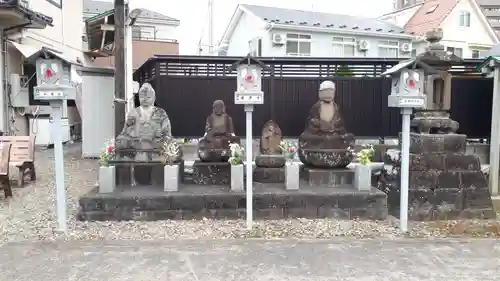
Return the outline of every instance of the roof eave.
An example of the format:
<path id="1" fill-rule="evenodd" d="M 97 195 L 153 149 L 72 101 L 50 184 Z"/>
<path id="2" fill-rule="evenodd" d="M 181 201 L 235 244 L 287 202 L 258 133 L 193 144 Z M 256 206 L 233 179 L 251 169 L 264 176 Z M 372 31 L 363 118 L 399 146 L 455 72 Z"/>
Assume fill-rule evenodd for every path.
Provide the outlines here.
<path id="1" fill-rule="evenodd" d="M 374 31 L 367 31 L 356 29 L 344 29 L 330 28 L 310 26 L 306 26 L 285 24 L 278 24 L 274 23 L 273 28 L 285 29 L 292 30 L 298 30 L 312 32 L 320 32 L 338 34 L 347 34 L 364 35 L 374 37 L 384 37 L 406 39 L 415 39 L 416 36 L 414 35 L 403 33 L 380 32 Z"/>

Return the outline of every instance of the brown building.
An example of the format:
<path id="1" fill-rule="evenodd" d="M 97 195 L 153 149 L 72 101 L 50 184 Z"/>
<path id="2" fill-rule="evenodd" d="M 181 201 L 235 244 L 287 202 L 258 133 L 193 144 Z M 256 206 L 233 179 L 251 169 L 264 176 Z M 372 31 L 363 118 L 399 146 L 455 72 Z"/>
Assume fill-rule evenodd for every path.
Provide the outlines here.
<path id="1" fill-rule="evenodd" d="M 135 69 L 139 67 L 148 59 L 156 54 L 179 54 L 179 43 L 176 37 L 177 28 L 180 24 L 179 20 L 143 8 L 142 11 L 132 28 L 132 36 L 133 40 L 132 45 L 133 67 Z M 96 24 L 86 26 L 100 27 L 102 23 L 112 25 L 114 8 L 112 2 L 105 2 L 88 0 L 84 0 L 83 15 L 84 20 L 92 22 L 100 21 Z M 99 47 L 89 45 L 87 54 L 91 56 L 94 52 L 95 56 L 92 65 L 100 67 L 114 67 L 114 57 L 109 55 L 112 53 L 112 34 L 108 31 L 109 35 L 104 35 L 106 40 L 104 45 Z M 99 38 L 103 36 L 101 31 L 89 29 L 86 32 L 85 40 L 89 42 L 96 42 L 94 35 L 101 41 Z"/>

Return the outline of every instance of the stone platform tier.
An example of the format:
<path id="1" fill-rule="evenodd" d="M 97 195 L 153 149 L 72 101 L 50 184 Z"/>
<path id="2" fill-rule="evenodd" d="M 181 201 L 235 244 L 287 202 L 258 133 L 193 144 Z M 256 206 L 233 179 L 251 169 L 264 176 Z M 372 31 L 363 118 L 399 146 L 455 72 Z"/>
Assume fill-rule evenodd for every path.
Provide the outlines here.
<path id="1" fill-rule="evenodd" d="M 478 218 L 483 219 L 496 218 L 487 184 L 486 178 L 482 172 L 479 158 L 475 155 L 465 155 L 466 135 L 444 134 L 440 135 L 411 133 L 410 160 L 409 167 L 410 171 L 409 188 L 409 219 L 420 221 Z M 395 163 L 395 174 L 384 170 L 379 183 L 379 189 L 384 190 L 388 195 L 388 205 L 390 214 L 399 216 L 400 203 L 400 190 L 399 163 Z"/>
<path id="2" fill-rule="evenodd" d="M 121 161 L 120 160 L 110 161 L 110 163 L 116 167 L 116 184 L 126 186 L 131 185 L 132 181 L 131 173 L 133 172 L 135 176 L 135 180 L 137 185 L 162 185 L 164 182 L 164 169 L 165 163 L 158 161 L 145 162 L 125 160 Z M 179 163 L 179 178 L 180 182 L 183 182 L 184 161 Z M 134 167 L 132 172 L 131 167 Z"/>
<path id="3" fill-rule="evenodd" d="M 204 162 L 197 160 L 193 163 L 192 170 L 193 168 L 192 179 L 192 183 L 200 185 L 229 185 L 230 182 L 231 168 L 230 164 L 227 162 Z"/>
<path id="4" fill-rule="evenodd" d="M 162 186 L 146 186 L 124 187 L 118 186 L 113 193 L 101 194 L 95 189 L 79 199 L 79 207 L 78 219 L 86 221 L 99 221 L 110 220 L 114 221 L 127 220 L 150 221 L 172 219 L 200 219 L 207 218 L 226 219 L 245 218 L 246 195 L 244 191 L 238 192 L 230 191 L 229 186 L 210 186 L 181 184 L 178 192 L 164 192 Z M 254 219 L 319 218 L 330 217 L 344 219 L 352 219 L 356 218 L 376 220 L 384 220 L 387 215 L 387 198 L 384 193 L 374 188 L 366 191 L 357 191 L 350 188 L 336 188 L 312 187 L 302 181 L 299 190 L 286 191 L 283 184 L 254 184 Z"/>

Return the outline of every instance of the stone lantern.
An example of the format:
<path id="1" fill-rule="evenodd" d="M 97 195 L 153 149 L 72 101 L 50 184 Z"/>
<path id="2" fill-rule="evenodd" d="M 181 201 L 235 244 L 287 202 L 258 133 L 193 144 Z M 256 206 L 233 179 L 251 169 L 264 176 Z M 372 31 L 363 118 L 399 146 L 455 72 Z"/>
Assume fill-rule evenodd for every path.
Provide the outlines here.
<path id="1" fill-rule="evenodd" d="M 427 66 L 431 67 L 434 71 L 425 74 L 424 92 L 427 97 L 426 105 L 423 109 L 417 110 L 411 123 L 412 132 L 429 133 L 447 133 L 456 132 L 458 128 L 458 123 L 450 118 L 449 112 L 451 105 L 451 83 L 452 75 L 448 72 L 452 65 L 462 63 L 461 58 L 447 51 L 443 45 L 439 43 L 443 36 L 443 31 L 440 29 L 427 32 L 426 36 L 426 40 L 429 44 L 425 52 L 418 55 L 416 61 Z"/>

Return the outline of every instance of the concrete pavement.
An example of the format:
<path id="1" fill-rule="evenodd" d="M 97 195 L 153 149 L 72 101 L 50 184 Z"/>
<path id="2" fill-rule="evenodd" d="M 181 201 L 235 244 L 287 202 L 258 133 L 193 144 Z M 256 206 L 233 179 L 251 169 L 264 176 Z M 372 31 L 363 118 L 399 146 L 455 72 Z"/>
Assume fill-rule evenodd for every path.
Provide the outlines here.
<path id="1" fill-rule="evenodd" d="M 276 240 L 272 241 L 250 240 L 163 241 L 69 242 L 45 243 L 41 242 L 11 243 L 3 245 L 0 249 L 0 281 L 70 281 L 74 280 L 97 281 L 143 281 L 158 280 L 181 281 L 223 281 L 318 280 L 354 280 L 358 281 L 387 280 L 407 281 L 430 280 L 477 281 L 500 280 L 500 243 L 493 240 L 421 240 L 411 239 L 389 240 L 360 240 L 341 238 L 332 240 L 301 241 L 297 240 Z"/>

